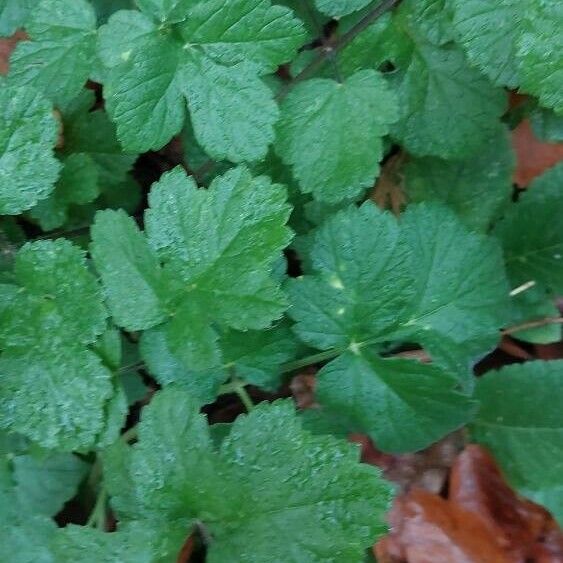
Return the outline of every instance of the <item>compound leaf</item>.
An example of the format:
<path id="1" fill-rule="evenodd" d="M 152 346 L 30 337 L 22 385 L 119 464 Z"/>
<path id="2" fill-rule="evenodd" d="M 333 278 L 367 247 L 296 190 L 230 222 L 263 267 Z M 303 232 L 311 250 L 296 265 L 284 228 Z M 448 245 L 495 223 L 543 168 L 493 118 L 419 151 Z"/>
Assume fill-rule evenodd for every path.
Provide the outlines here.
<path id="1" fill-rule="evenodd" d="M 100 30 L 99 53 L 108 70 L 105 86 L 105 96 L 109 113 L 117 124 L 118 137 L 127 149 L 140 152 L 160 148 L 181 130 L 184 123 L 186 99 L 191 113 L 197 140 L 210 155 L 218 160 L 228 158 L 234 162 L 262 159 L 273 138 L 273 126 L 278 114 L 272 92 L 258 79 L 261 73 L 274 70 L 281 63 L 289 60 L 306 38 L 302 25 L 286 7 L 272 6 L 268 0 L 236 0 L 227 4 L 220 0 L 195 3 L 184 15 L 185 21 L 161 28 L 141 13 L 129 11 L 116 12 Z M 141 4 L 141 9 L 148 9 L 149 2 Z"/>
<path id="2" fill-rule="evenodd" d="M 291 231 L 285 226 L 290 212 L 284 189 L 263 177 L 253 178 L 245 167 L 239 167 L 214 180 L 208 190 L 198 190 L 194 182 L 178 168 L 166 174 L 153 187 L 149 196 L 150 209 L 145 213 L 145 228 L 152 251 L 131 220 L 122 215 L 117 219 L 116 212 L 107 212 L 99 218 L 99 226 L 93 230 L 93 256 L 110 297 L 110 306 L 119 323 L 130 330 L 152 328 L 171 316 L 165 328 L 169 348 L 191 369 L 215 367 L 219 359 L 214 324 L 239 330 L 264 328 L 281 315 L 286 307 L 285 299 L 271 274 L 274 263 L 291 239 Z M 123 240 L 137 249 L 133 251 L 116 246 L 113 231 L 117 226 L 130 232 Z M 140 315 L 131 299 L 138 303 L 139 295 L 130 292 L 129 277 L 149 298 L 139 305 Z"/>
<path id="3" fill-rule="evenodd" d="M 213 447 L 206 422 L 188 396 L 177 388 L 169 387 L 157 395 L 144 412 L 138 444 L 126 451 L 123 447 L 110 451 L 106 457 L 106 466 L 111 473 L 122 474 L 110 491 L 125 518 L 135 517 L 143 521 L 164 518 L 173 524 L 199 521 L 215 539 L 208 552 L 208 559 L 213 563 L 232 559 L 260 563 L 273 560 L 302 561 L 305 554 L 308 560 L 320 561 L 332 556 L 335 562 L 360 561 L 364 551 L 384 529 L 383 517 L 389 498 L 389 489 L 373 467 L 359 464 L 357 447 L 327 436 L 315 437 L 302 429 L 292 404 L 286 401 L 257 406 L 248 416 L 238 417 L 217 452 Z M 130 482 L 126 497 L 119 485 L 124 479 Z M 174 465 L 165 462 L 174 454 Z M 297 549 L 288 549 L 288 542 Z"/>

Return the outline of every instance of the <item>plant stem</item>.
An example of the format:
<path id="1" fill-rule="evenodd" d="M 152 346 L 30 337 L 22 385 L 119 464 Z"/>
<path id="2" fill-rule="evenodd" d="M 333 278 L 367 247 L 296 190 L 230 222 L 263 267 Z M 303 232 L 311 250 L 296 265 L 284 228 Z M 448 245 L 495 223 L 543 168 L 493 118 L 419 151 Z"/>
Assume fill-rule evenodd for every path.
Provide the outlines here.
<path id="1" fill-rule="evenodd" d="M 563 317 L 546 317 L 548 318 L 539 319 L 522 323 L 505 329 L 502 331 L 502 335 L 511 335 L 521 331 L 540 327 L 551 324 L 563 324 Z"/>
<path id="2" fill-rule="evenodd" d="M 345 33 L 339 37 L 331 44 L 320 50 L 317 56 L 292 80 L 279 92 L 276 98 L 279 101 L 284 98 L 295 85 L 313 76 L 320 68 L 327 58 L 334 57 L 336 53 L 348 45 L 356 36 L 367 28 L 380 17 L 393 8 L 402 0 L 383 0 Z"/>
<path id="3" fill-rule="evenodd" d="M 101 530 L 106 530 L 106 505 L 108 496 L 105 488 L 103 484 L 97 497 L 96 502 L 92 511 L 87 521 L 86 525 L 91 527 L 95 527 Z"/>
<path id="4" fill-rule="evenodd" d="M 245 384 L 241 381 L 235 389 L 236 394 L 237 394 L 247 411 L 248 412 L 252 411 L 254 407 L 254 404 L 248 393 L 245 388 Z"/>

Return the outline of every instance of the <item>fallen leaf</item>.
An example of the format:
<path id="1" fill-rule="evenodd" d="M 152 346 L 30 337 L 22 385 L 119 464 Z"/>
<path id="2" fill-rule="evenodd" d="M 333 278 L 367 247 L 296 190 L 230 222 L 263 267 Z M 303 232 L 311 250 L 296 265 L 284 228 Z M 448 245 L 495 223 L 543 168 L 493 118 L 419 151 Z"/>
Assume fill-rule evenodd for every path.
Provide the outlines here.
<path id="1" fill-rule="evenodd" d="M 563 160 L 563 143 L 550 143 L 540 140 L 535 136 L 530 123 L 528 119 L 524 119 L 512 132 L 512 144 L 516 154 L 517 164 L 514 176 L 515 183 L 520 187 L 527 187 L 533 179 L 540 175 L 546 170 Z"/>
<path id="2" fill-rule="evenodd" d="M 376 557 L 383 561 L 406 561 L 410 563 L 512 563 L 495 541 L 483 520 L 470 512 L 436 495 L 420 489 L 412 489 L 408 494 L 398 497 L 389 516 L 391 532 L 383 544 L 375 548 Z"/>
<path id="3" fill-rule="evenodd" d="M 535 544 L 541 541 L 547 532 L 554 529 L 555 523 L 547 510 L 540 506 L 517 495 L 505 481 L 495 461 L 485 448 L 475 445 L 469 445 L 458 457 L 452 468 L 450 479 L 449 501 L 479 517 L 487 527 L 500 545 L 511 556 L 513 561 L 526 561 L 535 548 Z M 563 561 L 563 550 L 560 556 Z"/>
<path id="4" fill-rule="evenodd" d="M 389 515 L 390 533 L 376 544 L 374 551 L 379 563 L 561 563 L 563 559 L 563 536 L 556 522 L 544 508 L 517 495 L 505 481 L 492 456 L 482 447 L 470 444 L 456 459 L 450 474 L 449 495 L 447 499 L 416 487 L 397 497 Z"/>
<path id="5" fill-rule="evenodd" d="M 402 208 L 406 203 L 406 198 L 403 189 L 403 177 L 400 171 L 404 163 L 406 156 L 404 153 L 399 153 L 389 158 L 389 159 L 382 168 L 379 178 L 370 197 L 381 209 L 387 209 L 388 205 L 394 214 L 398 216 Z"/>

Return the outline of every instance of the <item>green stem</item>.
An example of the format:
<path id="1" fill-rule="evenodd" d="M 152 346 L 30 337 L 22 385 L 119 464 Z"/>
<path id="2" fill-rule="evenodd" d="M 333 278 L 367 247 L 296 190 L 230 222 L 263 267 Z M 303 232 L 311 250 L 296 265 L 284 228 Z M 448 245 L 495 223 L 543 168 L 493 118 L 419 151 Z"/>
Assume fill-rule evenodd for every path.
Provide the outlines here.
<path id="1" fill-rule="evenodd" d="M 245 388 L 244 383 L 241 382 L 235 389 L 235 391 L 238 396 L 248 412 L 252 411 L 254 407 L 254 403 Z"/>
<path id="2" fill-rule="evenodd" d="M 108 497 L 107 492 L 102 484 L 102 486 L 96 500 L 96 502 L 86 524 L 88 526 L 97 528 L 101 530 L 106 530 L 106 506 Z"/>

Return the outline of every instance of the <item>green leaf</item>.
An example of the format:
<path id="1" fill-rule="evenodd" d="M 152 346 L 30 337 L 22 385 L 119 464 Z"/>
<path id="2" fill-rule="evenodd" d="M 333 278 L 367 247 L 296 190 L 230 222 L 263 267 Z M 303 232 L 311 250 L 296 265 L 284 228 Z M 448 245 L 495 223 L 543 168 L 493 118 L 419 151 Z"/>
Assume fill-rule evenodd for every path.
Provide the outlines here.
<path id="1" fill-rule="evenodd" d="M 306 3 L 299 0 L 275 0 L 274 4 L 282 5 L 290 8 L 303 24 L 311 36 L 317 35 L 320 26 L 324 25 L 328 19 L 327 17 L 319 13 L 311 3 Z"/>
<path id="2" fill-rule="evenodd" d="M 518 56 L 521 62 L 522 89 L 538 97 L 542 105 L 552 108 L 558 114 L 563 114 L 563 97 L 561 93 L 561 85 L 563 81 L 563 35 L 561 31 L 563 24 L 563 7 L 560 3 L 537 0 L 525 10 L 527 17 L 527 25 L 519 43 Z"/>
<path id="3" fill-rule="evenodd" d="M 395 71 L 386 74 L 399 102 L 399 119 L 392 129 L 392 133 L 408 152 L 417 156 L 435 156 L 445 159 L 457 159 L 474 154 L 483 143 L 499 130 L 498 118 L 503 114 L 506 107 L 506 95 L 502 90 L 493 88 L 491 83 L 477 70 L 469 66 L 461 49 L 451 42 L 441 46 L 436 44 L 441 32 L 436 32 L 435 15 L 429 1 L 417 8 L 414 2 L 407 3 L 390 17 L 377 21 L 357 36 L 344 52 L 344 65 L 354 68 L 369 66 L 376 68 L 383 64 L 392 63 Z M 429 10 L 418 15 L 417 10 L 425 7 Z"/>
<path id="4" fill-rule="evenodd" d="M 443 206 L 435 204 L 421 204 L 417 206 L 410 206 L 402 218 L 401 227 L 416 260 L 412 261 L 416 296 L 409 310 L 409 317 L 402 327 L 407 335 L 412 328 L 415 336 L 434 333 L 459 344 L 477 337 L 494 333 L 504 326 L 509 316 L 509 289 L 504 272 L 501 250 L 495 239 L 467 231 L 453 213 Z"/>
<path id="5" fill-rule="evenodd" d="M 133 9 L 135 4 L 135 0 L 90 0 L 93 6 L 97 16 L 98 24 L 106 23 L 108 18 L 114 13 L 119 10 Z"/>
<path id="6" fill-rule="evenodd" d="M 100 358 L 85 347 L 93 342 L 105 329 L 106 312 L 96 280 L 86 267 L 84 252 L 63 239 L 53 241 L 40 241 L 26 244 L 17 254 L 15 264 L 15 280 L 18 285 L 3 285 L 0 292 L 3 309 L 0 324 L 0 346 L 4 352 L 0 359 L 0 426 L 23 434 L 45 447 L 71 450 L 93 445 L 105 424 L 104 406 L 113 394 L 111 374 L 102 364 Z"/>
<path id="7" fill-rule="evenodd" d="M 556 115 L 553 111 L 538 107 L 530 115 L 530 119 L 534 134 L 539 138 L 550 143 L 563 142 L 563 116 Z"/>
<path id="8" fill-rule="evenodd" d="M 343 16 L 359 10 L 363 8 L 371 2 L 371 0 L 315 0 L 316 7 L 322 12 L 330 16 L 335 17 Z"/>
<path id="9" fill-rule="evenodd" d="M 212 0 L 204 2 L 198 2 L 190 12 L 187 19 L 180 28 L 188 47 L 196 47 L 207 57 L 219 63 L 229 66 L 244 62 L 250 63 L 261 72 L 274 72 L 279 65 L 289 60 L 306 39 L 302 24 L 293 16 L 292 11 L 264 0 L 236 0 L 230 3 L 232 9 L 226 10 L 223 0 Z"/>
<path id="10" fill-rule="evenodd" d="M 0 560 L 12 563 L 56 563 L 50 549 L 50 544 L 57 531 L 55 523 L 50 519 L 42 515 L 32 514 L 22 510 L 13 494 L 0 489 L 0 526 L 3 531 L 0 547 Z"/>
<path id="11" fill-rule="evenodd" d="M 311 254 L 315 273 L 288 282 L 288 288 L 292 303 L 289 313 L 297 323 L 295 329 L 300 338 L 308 344 L 323 349 L 335 347 L 352 348 L 367 340 L 384 341 L 402 317 L 413 295 L 413 280 L 411 276 L 410 253 L 401 237 L 396 220 L 390 213 L 382 212 L 369 201 L 360 208 L 350 207 L 330 217 L 316 232 Z"/>
<path id="12" fill-rule="evenodd" d="M 147 241 L 136 225 L 133 219 L 127 216 L 123 210 L 98 212 L 92 228 L 92 240 L 91 251 L 96 267 L 102 278 L 109 306 L 116 323 L 130 331 L 148 328 L 163 321 L 166 316 L 165 302 L 168 289 L 165 276 L 160 267 L 156 254 L 150 247 Z"/>
<path id="13" fill-rule="evenodd" d="M 467 65 L 461 51 L 452 45 L 439 48 L 429 45 L 414 46 L 409 64 L 400 67 L 400 71 L 392 79 L 399 99 L 400 117 L 392 132 L 403 144 L 408 151 L 416 155 L 432 155 L 444 158 L 459 158 L 476 152 L 486 139 L 495 134 L 499 127 L 497 118 L 504 112 L 506 105 L 506 95 L 500 90 L 495 90 L 478 72 Z"/>
<path id="14" fill-rule="evenodd" d="M 32 353 L 21 351 L 7 353 L 0 357 L 0 426 L 23 434 L 45 447 L 69 451 L 90 447 L 97 441 L 98 435 L 103 429 L 105 421 L 104 405 L 112 396 L 111 374 L 94 353 L 67 342 L 56 349 L 34 347 Z"/>
<path id="15" fill-rule="evenodd" d="M 384 530 L 383 516 L 389 502 L 390 490 L 373 467 L 358 463 L 358 451 L 355 446 L 331 437 L 315 437 L 302 430 L 292 404 L 286 401 L 257 406 L 249 415 L 239 417 L 217 452 L 213 447 L 207 425 L 189 396 L 177 389 L 170 387 L 158 394 L 144 412 L 139 431 L 139 443 L 125 451 L 125 446 L 112 450 L 106 457 L 106 467 L 109 473 L 120 476 L 109 489 L 124 518 L 134 517 L 146 522 L 165 519 L 170 524 L 191 521 L 192 527 L 196 521 L 214 538 L 207 555 L 211 563 L 236 560 L 253 562 L 319 560 L 332 559 L 336 562 L 360 561 L 364 552 Z M 119 486 L 124 478 L 130 484 L 127 491 Z M 174 455 L 174 465 L 165 462 Z"/>
<path id="16" fill-rule="evenodd" d="M 65 502 L 69 500 L 76 494 L 78 486 L 87 474 L 90 466 L 71 453 L 54 453 L 46 455 L 18 455 L 13 458 L 13 477 L 15 484 L 15 493 L 21 506 L 30 513 L 54 516 L 62 509 Z"/>
<path id="17" fill-rule="evenodd" d="M 148 524 L 137 522 L 124 526 L 120 526 L 118 531 L 110 534 L 93 528 L 70 525 L 59 531 L 53 543 L 52 549 L 58 563 L 125 563 L 168 563 L 175 560 L 186 538 L 186 529 L 181 527 L 173 527 L 164 522 L 152 522 Z"/>
<path id="18" fill-rule="evenodd" d="M 367 70 L 356 73 L 343 83 L 325 79 L 313 79 L 297 85 L 284 100 L 281 109 L 281 118 L 277 128 L 276 150 L 286 164 L 292 165 L 294 173 L 304 193 L 312 192 L 317 199 L 333 203 L 343 199 L 357 196 L 366 188 L 372 186 L 379 172 L 379 162 L 383 155 L 382 137 L 388 133 L 389 125 L 396 120 L 397 106 L 382 77 L 374 71 Z"/>
<path id="19" fill-rule="evenodd" d="M 71 206 L 85 204 L 95 200 L 99 193 L 98 188 L 98 168 L 90 155 L 77 153 L 69 155 L 64 161 L 61 174 L 54 191 L 48 198 L 41 201 L 31 210 L 31 216 L 39 221 L 42 230 L 51 230 L 61 226 L 68 221 Z"/>
<path id="20" fill-rule="evenodd" d="M 109 68 L 104 93 L 108 110 L 117 125 L 118 137 L 127 149 L 140 152 L 160 148 L 182 129 L 185 118 L 186 98 L 191 112 L 197 139 L 206 151 L 216 159 L 229 158 L 236 162 L 262 158 L 273 138 L 273 124 L 277 115 L 272 93 L 259 81 L 258 74 L 275 69 L 277 65 L 290 59 L 305 39 L 303 28 L 287 8 L 272 5 L 266 0 L 236 0 L 227 4 L 219 0 L 196 3 L 185 15 L 187 19 L 164 32 L 140 12 L 118 11 L 100 31 L 99 51 L 104 64 Z"/>
<path id="21" fill-rule="evenodd" d="M 475 409 L 475 404 L 470 398 L 456 390 L 457 378 L 435 366 L 408 360 L 382 360 L 372 353 L 367 352 L 357 355 L 348 352 L 321 369 L 318 375 L 316 390 L 316 397 L 323 406 L 348 418 L 355 430 L 369 434 L 381 450 L 388 452 L 410 452 L 419 450 L 435 442 L 448 433 L 458 429 L 470 420 Z"/>
<path id="22" fill-rule="evenodd" d="M 466 50 L 469 60 L 487 75 L 495 84 L 507 86 L 511 88 L 521 85 L 523 90 L 539 97 L 542 104 L 554 108 L 558 114 L 563 111 L 563 98 L 560 92 L 560 85 L 563 78 L 563 37 L 560 31 L 563 24 L 563 10 L 558 3 L 545 2 L 541 0 L 532 0 L 524 4 L 516 0 L 452 0 L 452 7 L 454 14 L 453 24 L 460 40 Z"/>
<path id="23" fill-rule="evenodd" d="M 141 354 L 151 375 L 163 386 L 175 383 L 184 387 L 203 404 L 212 403 L 216 397 L 220 387 L 231 375 L 248 383 L 273 391 L 279 386 L 281 365 L 295 358 L 299 349 L 298 343 L 287 325 L 283 323 L 273 328 L 262 331 L 251 331 L 241 332 L 229 330 L 220 335 L 219 346 L 223 352 L 222 362 L 210 363 L 207 369 L 199 371 L 192 369 L 171 352 L 164 331 L 157 329 L 149 330 L 143 334 L 141 341 Z"/>
<path id="24" fill-rule="evenodd" d="M 405 186 L 408 197 L 412 202 L 433 201 L 443 202 L 454 210 L 467 227 L 476 231 L 487 232 L 494 221 L 499 217 L 501 210 L 509 204 L 512 193 L 512 177 L 515 165 L 515 158 L 507 132 L 503 130 L 486 142 L 477 154 L 461 160 L 446 160 L 430 157 L 410 159 L 405 169 Z"/>
<path id="25" fill-rule="evenodd" d="M 197 4 L 198 0 L 136 0 L 136 3 L 142 11 L 160 22 L 168 22 L 170 23 L 183 21 L 194 4 Z"/>
<path id="26" fill-rule="evenodd" d="M 558 317 L 560 313 L 556 304 L 556 300 L 554 295 L 536 287 L 531 287 L 512 297 L 514 316 L 511 324 L 516 325 L 529 322 L 534 320 L 554 317 Z M 545 344 L 559 342 L 562 336 L 562 326 L 554 323 L 529 329 L 525 329 L 512 333 L 513 337 L 523 341 L 541 344 Z"/>
<path id="27" fill-rule="evenodd" d="M 511 483 L 517 487 L 535 490 L 547 490 L 563 486 L 563 423 L 560 407 L 563 385 L 563 361 L 534 361 L 507 366 L 496 372 L 490 372 L 478 379 L 475 396 L 481 403 L 480 411 L 471 429 L 473 439 L 489 448 L 495 456 Z"/>
<path id="28" fill-rule="evenodd" d="M 58 128 L 49 103 L 33 90 L 26 88 L 18 88 L 8 87 L 4 84 L 0 90 L 0 214 L 15 215 L 34 206 L 39 200 L 44 199 L 53 191 L 59 170 L 59 164 L 53 154 Z"/>
<path id="29" fill-rule="evenodd" d="M 17 31 L 18 28 L 24 27 L 31 12 L 39 0 L 0 0 L 0 37 L 6 37 L 10 36 Z"/>
<path id="30" fill-rule="evenodd" d="M 93 92 L 85 90 L 63 109 L 64 141 L 64 151 L 66 155 L 85 154 L 96 163 L 99 189 L 105 194 L 112 193 L 116 188 L 129 180 L 129 173 L 137 157 L 137 154 L 124 154 L 116 136 L 115 126 L 110 120 L 106 112 L 92 109 L 95 104 L 95 96 Z"/>
<path id="31" fill-rule="evenodd" d="M 524 25 L 524 18 L 527 7 L 517 0 L 451 0 L 452 11 L 454 15 L 453 24 L 460 40 L 466 51 L 469 60 L 489 77 L 496 85 L 503 85 L 514 88 L 519 84 L 519 62 L 516 56 L 518 42 Z M 537 1 L 533 0 L 530 4 Z"/>
<path id="32" fill-rule="evenodd" d="M 86 344 L 92 343 L 105 327 L 106 311 L 101 298 L 101 292 L 95 278 L 86 268 L 84 252 L 64 239 L 60 239 L 53 241 L 38 241 L 24 245 L 17 255 L 15 263 L 15 271 L 16 281 L 19 286 L 4 286 L 7 295 L 12 294 L 10 310 L 4 313 L 0 323 L 0 344 L 5 348 L 13 348 L 25 351 L 37 344 L 62 341 Z"/>
<path id="33" fill-rule="evenodd" d="M 515 289 L 526 283 L 531 282 L 542 288 L 548 288 L 556 292 L 563 292 L 563 225 L 560 219 L 560 211 L 563 205 L 563 194 L 560 189 L 563 181 L 563 164 L 559 164 L 546 172 L 534 181 L 526 192 L 522 194 L 520 200 L 509 208 L 503 220 L 497 224 L 494 233 L 500 240 L 504 251 L 508 275 L 513 288 Z"/>
<path id="34" fill-rule="evenodd" d="M 217 396 L 221 384 L 227 379 L 228 375 L 221 366 L 216 368 L 212 362 L 212 369 L 196 370 L 192 369 L 179 358 L 172 353 L 167 339 L 167 335 L 162 329 L 152 329 L 143 333 L 140 345 L 142 357 L 150 374 L 164 387 L 173 383 L 186 389 L 194 399 L 198 400 L 202 405 L 212 403 Z M 195 339 L 199 339 L 196 334 Z"/>
<path id="35" fill-rule="evenodd" d="M 30 85 L 44 93 L 44 95 L 59 105 L 71 100 L 81 90 L 89 76 L 95 55 L 96 30 L 96 19 L 94 11 L 89 2 L 85 0 L 40 0 L 26 25 L 26 29 L 32 40 L 19 43 L 11 56 L 9 81 L 17 86 Z"/>
<path id="36" fill-rule="evenodd" d="M 195 135 L 210 156 L 217 160 L 227 159 L 233 162 L 262 160 L 265 156 L 268 146 L 275 140 L 273 127 L 279 117 L 279 111 L 269 87 L 256 76 L 255 67 L 242 63 L 230 66 L 221 65 L 206 57 L 195 56 L 185 66 L 184 92 L 187 100 Z"/>
<path id="37" fill-rule="evenodd" d="M 264 177 L 252 178 L 247 169 L 240 167 L 215 179 L 208 190 L 198 190 L 194 182 L 179 169 L 166 174 L 153 187 L 149 196 L 150 209 L 145 213 L 145 226 L 151 250 L 144 238 L 129 219 L 117 212 L 100 214 L 93 232 L 93 257 L 104 282 L 112 311 L 118 323 L 129 330 L 149 329 L 170 318 L 163 326 L 166 333 L 168 346 L 178 359 L 192 369 L 204 369 L 216 366 L 220 356 L 216 343 L 217 337 L 214 325 L 239 330 L 262 329 L 281 316 L 286 306 L 279 284 L 271 276 L 273 264 L 292 237 L 286 224 L 290 209 L 285 200 L 285 190 Z M 139 303 L 138 293 L 131 292 L 131 283 L 148 296 Z M 124 244 L 116 246 L 115 229 L 127 234 L 117 238 Z"/>
<path id="38" fill-rule="evenodd" d="M 307 343 L 318 348 L 356 351 L 364 346 L 396 339 L 420 341 L 441 336 L 460 345 L 479 336 L 494 334 L 504 325 L 509 317 L 508 285 L 504 276 L 501 252 L 495 240 L 469 232 L 450 210 L 442 206 L 426 204 L 410 206 L 400 223 L 400 230 L 391 214 L 379 212 L 372 203 L 366 203 L 360 209 L 352 208 L 334 215 L 319 228 L 311 252 L 315 274 L 288 282 L 292 305 L 288 313 L 297 321 L 296 333 Z"/>

